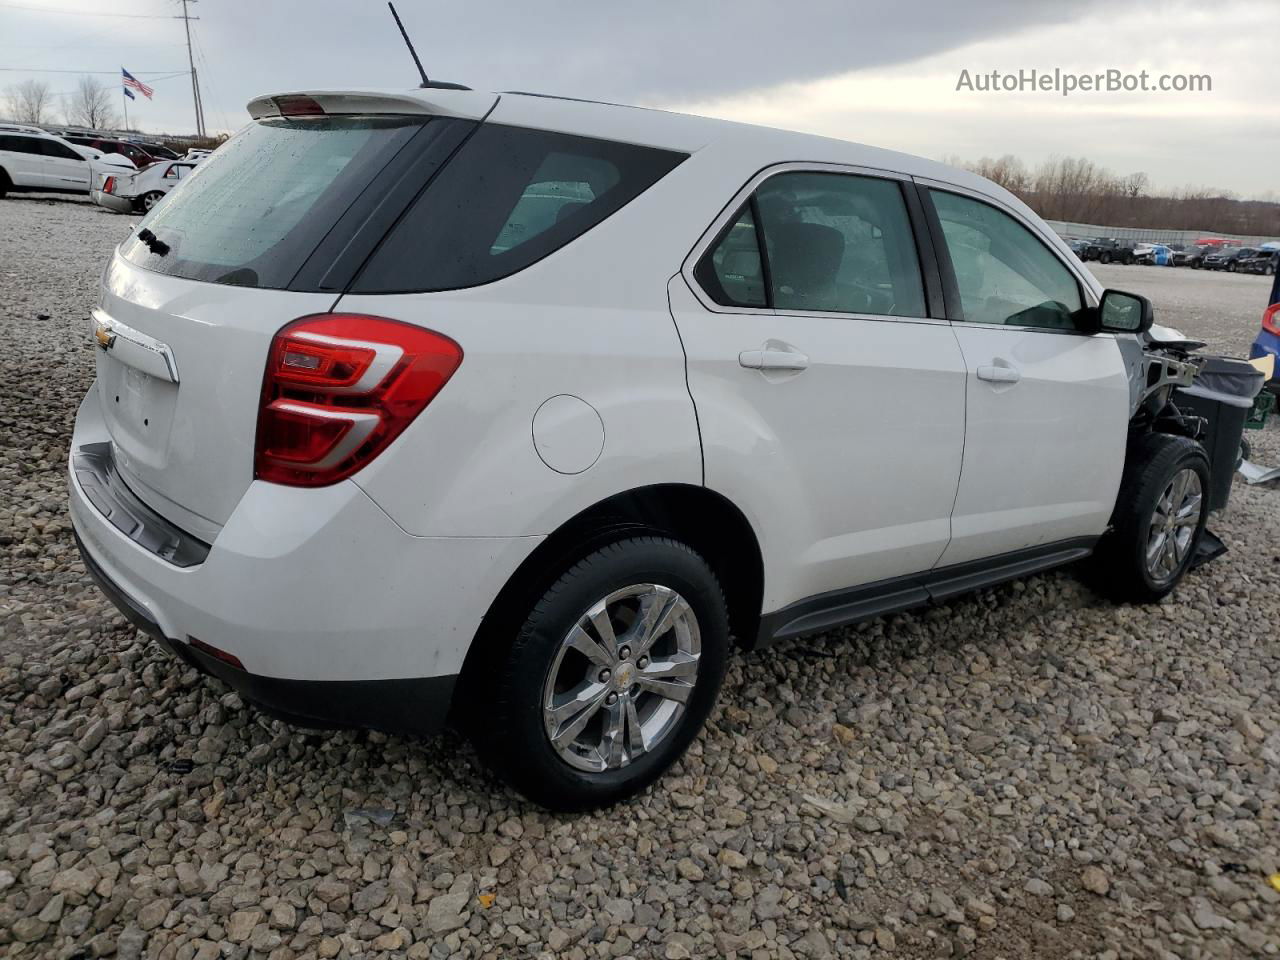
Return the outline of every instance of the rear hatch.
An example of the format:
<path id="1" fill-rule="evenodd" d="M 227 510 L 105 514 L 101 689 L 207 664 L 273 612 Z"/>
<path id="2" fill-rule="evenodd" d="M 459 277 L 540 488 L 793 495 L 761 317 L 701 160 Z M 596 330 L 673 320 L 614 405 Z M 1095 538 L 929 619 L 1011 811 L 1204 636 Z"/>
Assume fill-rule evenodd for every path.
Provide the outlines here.
<path id="1" fill-rule="evenodd" d="M 433 117 L 429 103 L 361 96 L 361 114 L 336 116 L 316 110 L 305 116 L 272 116 L 255 101 L 257 119 L 196 168 L 117 250 L 105 274 L 96 324 L 98 395 L 121 475 L 137 496 L 176 525 L 211 542 L 254 479 L 254 445 L 264 369 L 272 338 L 280 328 L 299 317 L 329 311 L 341 291 L 342 278 L 334 278 L 331 264 L 350 261 L 353 236 L 386 214 L 384 200 L 405 189 L 406 169 L 423 178 L 422 145 L 442 136 L 436 129 L 465 122 Z"/>

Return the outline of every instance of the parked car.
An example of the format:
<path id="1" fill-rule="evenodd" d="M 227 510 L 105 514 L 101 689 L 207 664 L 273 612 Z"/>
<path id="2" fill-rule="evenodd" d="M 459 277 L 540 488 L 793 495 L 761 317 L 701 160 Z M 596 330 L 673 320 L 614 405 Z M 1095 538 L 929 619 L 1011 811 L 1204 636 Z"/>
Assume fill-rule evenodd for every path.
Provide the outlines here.
<path id="1" fill-rule="evenodd" d="M 1236 267 L 1240 272 L 1260 274 L 1267 276 L 1274 276 L 1280 263 L 1280 250 L 1268 249 L 1258 249 L 1248 256 L 1240 256 L 1236 262 Z"/>
<path id="2" fill-rule="evenodd" d="M 175 160 L 180 159 L 180 155 L 170 148 L 162 144 L 146 141 L 131 141 L 140 147 L 157 160 Z"/>
<path id="3" fill-rule="evenodd" d="M 1135 260 L 1134 243 L 1116 238 L 1093 238 L 1088 244 L 1085 250 L 1085 260 L 1096 260 L 1107 265 L 1113 261 L 1131 265 Z"/>
<path id="4" fill-rule="evenodd" d="M 0 198 L 12 189 L 27 192 L 52 192 L 87 193 L 90 188 L 90 156 L 76 145 L 56 136 L 42 132 L 28 132 L 15 129 L 0 132 Z"/>
<path id="5" fill-rule="evenodd" d="M 1218 248 L 1204 257 L 1203 268 L 1211 270 L 1224 270 L 1230 272 L 1238 272 L 1240 259 L 1251 257 L 1258 251 L 1254 248 L 1242 247 L 1227 247 Z"/>
<path id="6" fill-rule="evenodd" d="M 1173 266 L 1173 250 L 1168 246 L 1163 244 L 1141 243 L 1135 246 L 1133 262 L 1144 265 Z"/>
<path id="7" fill-rule="evenodd" d="M 732 638 L 749 648 L 896 611 L 1093 555 L 1107 589 L 1134 602 L 1166 597 L 1190 566 L 1207 514 L 1208 458 L 1164 401 L 1190 365 L 1169 360 L 1152 379 L 1151 305 L 1141 297 L 1103 288 L 1045 223 L 1009 192 L 970 172 L 872 147 L 676 114 L 549 97 L 436 89 L 282 94 L 250 102 L 252 122 L 155 207 L 109 259 L 93 316 L 98 375 L 79 411 L 70 448 L 70 510 L 84 563 L 121 610 L 173 653 L 275 713 L 299 721 L 425 733 L 452 715 L 493 769 L 533 800 L 558 809 L 613 803 L 650 785 L 696 737 L 718 694 Z"/>
<path id="8" fill-rule="evenodd" d="M 132 174 L 114 174 L 106 176 L 96 183 L 91 195 L 93 202 L 119 213 L 148 212 L 158 203 L 194 169 L 198 161 L 180 161 L 160 161 Z"/>
<path id="9" fill-rule="evenodd" d="M 95 148 L 108 154 L 115 153 L 128 157 L 138 169 L 142 169 L 158 161 L 159 158 L 138 144 L 123 140 L 86 135 L 73 135 L 66 138 L 71 142 Z"/>
<path id="10" fill-rule="evenodd" d="M 1072 252 L 1078 259 L 1082 260 L 1086 259 L 1085 254 L 1089 241 L 1078 238 L 1066 238 L 1067 245 Z"/>

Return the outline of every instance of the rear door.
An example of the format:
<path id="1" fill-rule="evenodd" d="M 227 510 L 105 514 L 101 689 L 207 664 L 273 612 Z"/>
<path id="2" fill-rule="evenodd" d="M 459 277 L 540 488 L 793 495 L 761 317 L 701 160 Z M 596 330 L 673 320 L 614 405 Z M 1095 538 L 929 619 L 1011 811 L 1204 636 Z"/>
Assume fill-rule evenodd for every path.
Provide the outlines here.
<path id="1" fill-rule="evenodd" d="M 1114 505 L 1124 461 L 1129 407 L 1129 382 L 1119 347 L 1113 335 L 1087 333 L 1080 311 L 1087 304 L 1082 283 L 1066 259 L 1058 256 L 1030 226 L 1012 213 L 974 195 L 948 188 L 926 190 L 923 198 L 932 205 L 943 240 L 939 258 L 945 279 L 953 280 L 954 328 L 967 366 L 967 420 L 963 467 L 952 520 L 952 540 L 941 560 L 943 567 L 1077 538 L 1096 537 L 1104 531 Z"/>
<path id="2" fill-rule="evenodd" d="M 965 366 L 955 337 L 942 317 L 929 251 L 916 246 L 917 202 L 908 182 L 882 172 L 791 165 L 760 175 L 732 205 L 669 286 L 672 308 L 687 355 L 689 387 L 695 402 L 704 450 L 705 483 L 743 508 L 763 540 L 767 612 L 818 594 L 929 570 L 948 543 L 964 438 Z"/>

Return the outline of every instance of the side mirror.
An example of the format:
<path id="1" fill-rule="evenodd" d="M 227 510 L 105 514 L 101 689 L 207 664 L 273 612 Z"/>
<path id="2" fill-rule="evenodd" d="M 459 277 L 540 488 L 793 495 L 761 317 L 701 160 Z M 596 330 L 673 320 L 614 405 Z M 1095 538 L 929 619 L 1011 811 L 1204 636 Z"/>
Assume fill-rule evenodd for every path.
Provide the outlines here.
<path id="1" fill-rule="evenodd" d="M 1146 332 L 1152 326 L 1154 318 L 1152 304 L 1148 299 L 1139 295 L 1118 290 L 1108 289 L 1103 294 L 1098 310 L 1098 329 L 1105 332 L 1138 334 Z"/>

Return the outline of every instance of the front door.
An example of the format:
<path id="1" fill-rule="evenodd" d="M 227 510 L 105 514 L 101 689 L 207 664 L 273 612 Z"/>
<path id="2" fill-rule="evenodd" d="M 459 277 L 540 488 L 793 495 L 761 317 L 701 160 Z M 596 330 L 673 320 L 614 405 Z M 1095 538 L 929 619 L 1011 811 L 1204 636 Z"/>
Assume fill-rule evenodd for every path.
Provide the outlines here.
<path id="1" fill-rule="evenodd" d="M 43 157 L 46 186 L 56 189 L 89 191 L 89 164 L 86 158 L 63 143 L 48 139 L 41 139 L 39 144 Z"/>
<path id="2" fill-rule="evenodd" d="M 963 319 L 953 325 L 967 366 L 967 422 L 963 467 L 952 522 L 952 539 L 939 565 L 946 566 L 1103 533 L 1113 510 L 1124 462 L 1129 408 L 1129 383 L 1120 350 L 1113 334 L 1088 334 L 1082 285 L 1063 259 L 1014 216 L 974 197 L 943 190 L 928 191 L 944 235 L 943 269 L 953 268 Z"/>
<path id="3" fill-rule="evenodd" d="M 956 339 L 946 321 L 930 315 L 904 184 L 897 179 L 823 169 L 767 173 L 709 241 L 695 268 L 673 279 L 669 288 L 673 313 L 687 354 L 688 378 L 701 432 L 706 484 L 742 508 L 759 535 L 765 564 L 765 613 L 812 596 L 931 569 L 947 545 L 963 447 L 965 367 Z"/>

